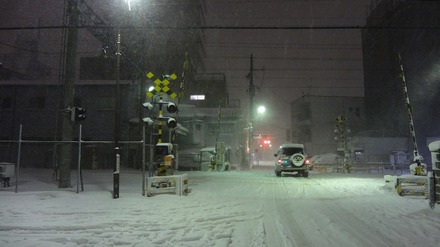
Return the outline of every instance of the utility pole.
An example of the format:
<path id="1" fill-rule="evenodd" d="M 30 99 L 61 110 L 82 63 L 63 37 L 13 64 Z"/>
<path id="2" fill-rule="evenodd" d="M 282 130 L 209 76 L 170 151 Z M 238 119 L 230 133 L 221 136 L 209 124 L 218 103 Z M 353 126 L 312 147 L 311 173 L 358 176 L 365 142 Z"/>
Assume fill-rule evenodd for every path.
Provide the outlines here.
<path id="1" fill-rule="evenodd" d="M 117 32 L 116 63 L 115 76 L 116 80 L 115 87 L 115 139 L 114 143 L 115 145 L 114 149 L 115 153 L 115 162 L 113 178 L 113 199 L 119 198 L 119 183 L 120 161 L 119 136 L 120 126 L 120 58 L 121 54 L 120 50 L 121 40 L 120 29 L 118 26 Z"/>
<path id="2" fill-rule="evenodd" d="M 63 105 L 64 109 L 74 106 L 74 102 L 75 66 L 77 46 L 78 34 L 79 13 L 78 8 L 78 0 L 68 0 L 68 35 L 67 43 L 66 64 L 66 68 L 64 86 L 64 100 Z M 70 175 L 72 144 L 63 144 L 61 147 L 59 159 L 59 188 L 68 188 L 71 186 Z M 71 120 L 71 114 L 64 114 L 62 121 L 62 141 L 72 141 L 74 124 Z"/>
<path id="3" fill-rule="evenodd" d="M 253 122 L 254 118 L 253 109 L 253 99 L 255 95 L 255 87 L 253 83 L 253 54 L 251 54 L 250 57 L 250 71 L 248 77 L 249 75 L 249 90 L 248 88 L 249 94 L 249 134 L 248 138 L 249 154 L 249 168 L 252 168 L 253 160 Z"/>
<path id="4" fill-rule="evenodd" d="M 334 132 L 335 132 L 335 139 L 338 143 L 337 144 L 337 153 L 341 153 L 342 159 L 342 164 L 345 173 L 351 173 L 352 168 L 351 159 L 351 153 L 350 149 L 348 145 L 350 139 L 348 135 L 352 132 L 351 131 L 347 126 L 347 118 L 346 118 L 344 113 L 342 113 L 342 115 L 337 116 L 336 119 L 336 124 Z"/>

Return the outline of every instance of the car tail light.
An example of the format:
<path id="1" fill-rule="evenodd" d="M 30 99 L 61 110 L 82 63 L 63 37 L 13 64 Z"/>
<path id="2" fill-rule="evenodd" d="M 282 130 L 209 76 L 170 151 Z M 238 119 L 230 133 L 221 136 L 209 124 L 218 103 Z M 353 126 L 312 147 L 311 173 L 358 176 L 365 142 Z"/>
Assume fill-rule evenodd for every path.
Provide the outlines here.
<path id="1" fill-rule="evenodd" d="M 306 159 L 305 162 L 306 165 L 309 165 L 310 164 L 310 160 L 308 159 Z"/>
<path id="2" fill-rule="evenodd" d="M 280 166 L 281 166 L 282 160 L 283 159 L 278 159 L 277 161 L 277 165 Z"/>

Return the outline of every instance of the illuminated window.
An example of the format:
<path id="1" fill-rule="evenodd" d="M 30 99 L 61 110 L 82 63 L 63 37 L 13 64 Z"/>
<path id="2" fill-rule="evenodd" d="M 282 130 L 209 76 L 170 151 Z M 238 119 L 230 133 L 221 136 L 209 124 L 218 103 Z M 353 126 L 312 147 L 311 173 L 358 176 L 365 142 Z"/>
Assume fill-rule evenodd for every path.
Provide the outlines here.
<path id="1" fill-rule="evenodd" d="M 190 95 L 190 100 L 205 100 L 205 95 Z"/>

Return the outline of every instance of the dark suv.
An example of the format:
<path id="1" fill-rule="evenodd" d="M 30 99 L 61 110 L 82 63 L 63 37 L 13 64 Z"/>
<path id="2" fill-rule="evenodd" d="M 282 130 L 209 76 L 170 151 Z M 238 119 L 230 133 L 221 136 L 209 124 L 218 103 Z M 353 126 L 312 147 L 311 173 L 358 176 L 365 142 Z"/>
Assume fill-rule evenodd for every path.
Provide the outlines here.
<path id="1" fill-rule="evenodd" d="M 276 157 L 275 167 L 274 170 L 277 177 L 280 177 L 282 172 L 296 172 L 304 177 L 308 177 L 309 171 L 309 164 L 303 144 L 295 144 L 285 144 L 281 145 L 276 154 L 273 155 Z"/>

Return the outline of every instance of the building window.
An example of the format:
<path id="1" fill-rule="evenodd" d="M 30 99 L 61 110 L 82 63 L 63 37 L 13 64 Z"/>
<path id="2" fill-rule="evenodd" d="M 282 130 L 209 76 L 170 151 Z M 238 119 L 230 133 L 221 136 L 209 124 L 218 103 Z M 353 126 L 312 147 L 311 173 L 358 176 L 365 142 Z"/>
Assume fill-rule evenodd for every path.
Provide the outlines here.
<path id="1" fill-rule="evenodd" d="M 298 121 L 303 121 L 312 119 L 311 118 L 311 107 L 310 103 L 303 103 L 298 109 Z"/>
<path id="2" fill-rule="evenodd" d="M 214 135 L 217 133 L 217 125 L 215 124 L 208 124 L 208 133 Z"/>
<path id="3" fill-rule="evenodd" d="M 354 114 L 356 117 L 360 117 L 360 108 L 358 107 L 349 107 L 349 112 Z"/>
<path id="4" fill-rule="evenodd" d="M 31 97 L 28 102 L 28 109 L 44 109 L 46 104 L 46 98 L 41 96 L 37 96 L 35 97 Z"/>
<path id="5" fill-rule="evenodd" d="M 311 136 L 311 129 L 308 127 L 306 127 L 301 129 L 302 133 L 301 134 L 301 138 L 299 138 L 303 141 L 301 142 L 311 142 L 312 137 Z"/>
<path id="6" fill-rule="evenodd" d="M 205 100 L 205 95 L 190 95 L 190 100 Z"/>
<path id="7" fill-rule="evenodd" d="M 108 97 L 104 96 L 102 97 L 98 97 L 94 102 L 95 106 L 94 108 L 98 110 L 113 110 L 115 107 L 115 98 L 113 97 Z"/>
<path id="8" fill-rule="evenodd" d="M 12 98 L 10 97 L 0 97 L 0 109 L 9 110 L 7 109 L 12 109 Z"/>

